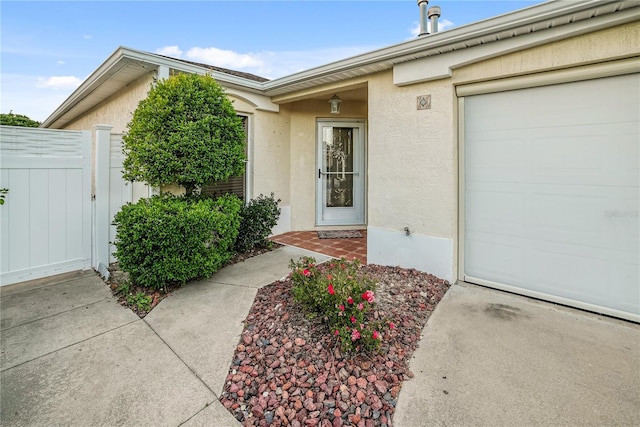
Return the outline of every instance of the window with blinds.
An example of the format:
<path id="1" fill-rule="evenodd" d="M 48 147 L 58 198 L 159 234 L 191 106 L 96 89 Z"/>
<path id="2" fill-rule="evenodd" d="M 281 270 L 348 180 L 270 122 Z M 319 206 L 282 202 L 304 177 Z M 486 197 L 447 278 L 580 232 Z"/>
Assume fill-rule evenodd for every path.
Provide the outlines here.
<path id="1" fill-rule="evenodd" d="M 201 194 L 215 198 L 227 194 L 232 194 L 237 196 L 244 201 L 245 197 L 245 186 L 246 164 L 245 165 L 245 172 L 242 176 L 232 177 L 224 181 L 219 181 L 202 187 Z M 246 138 L 248 138 L 248 116 L 239 116 L 242 120 Z M 247 139 L 245 139 L 245 147 L 248 147 Z"/>

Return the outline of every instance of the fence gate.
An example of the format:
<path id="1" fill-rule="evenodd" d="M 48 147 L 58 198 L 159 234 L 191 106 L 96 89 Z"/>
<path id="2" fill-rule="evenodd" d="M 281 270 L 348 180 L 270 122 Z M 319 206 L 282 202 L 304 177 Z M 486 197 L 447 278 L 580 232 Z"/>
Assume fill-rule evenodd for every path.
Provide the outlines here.
<path id="1" fill-rule="evenodd" d="M 91 131 L 64 131 L 47 129 L 0 126 L 0 188 L 9 188 L 4 205 L 0 206 L 0 286 L 91 267 Z"/>

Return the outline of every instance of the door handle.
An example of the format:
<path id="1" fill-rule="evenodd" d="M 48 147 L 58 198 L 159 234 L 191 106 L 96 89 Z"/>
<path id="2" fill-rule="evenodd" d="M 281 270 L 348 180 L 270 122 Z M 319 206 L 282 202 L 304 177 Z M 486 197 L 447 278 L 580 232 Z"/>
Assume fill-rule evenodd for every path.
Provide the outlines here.
<path id="1" fill-rule="evenodd" d="M 321 178 L 322 173 L 320 167 L 318 170 L 318 179 L 322 179 Z"/>

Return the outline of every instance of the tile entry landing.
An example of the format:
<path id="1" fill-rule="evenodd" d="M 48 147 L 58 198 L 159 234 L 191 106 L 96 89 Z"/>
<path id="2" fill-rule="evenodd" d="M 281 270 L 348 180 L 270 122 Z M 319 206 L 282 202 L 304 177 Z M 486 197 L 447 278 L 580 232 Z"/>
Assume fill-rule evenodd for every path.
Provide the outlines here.
<path id="1" fill-rule="evenodd" d="M 270 240 L 282 244 L 302 248 L 336 258 L 344 257 L 348 260 L 358 259 L 363 264 L 367 263 L 367 230 L 359 230 L 363 237 L 357 238 L 319 239 L 317 231 L 298 231 L 285 233 L 280 235 L 272 236 Z"/>

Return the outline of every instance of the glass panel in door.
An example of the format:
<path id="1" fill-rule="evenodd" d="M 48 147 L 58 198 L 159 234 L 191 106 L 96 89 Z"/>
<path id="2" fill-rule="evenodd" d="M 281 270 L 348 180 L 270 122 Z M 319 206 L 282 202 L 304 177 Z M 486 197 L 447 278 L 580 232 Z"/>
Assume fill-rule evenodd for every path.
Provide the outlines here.
<path id="1" fill-rule="evenodd" d="M 353 128 L 329 127 L 323 128 L 323 150 L 326 179 L 326 191 L 325 198 L 327 207 L 353 207 L 353 180 L 355 172 L 353 166 Z"/>

